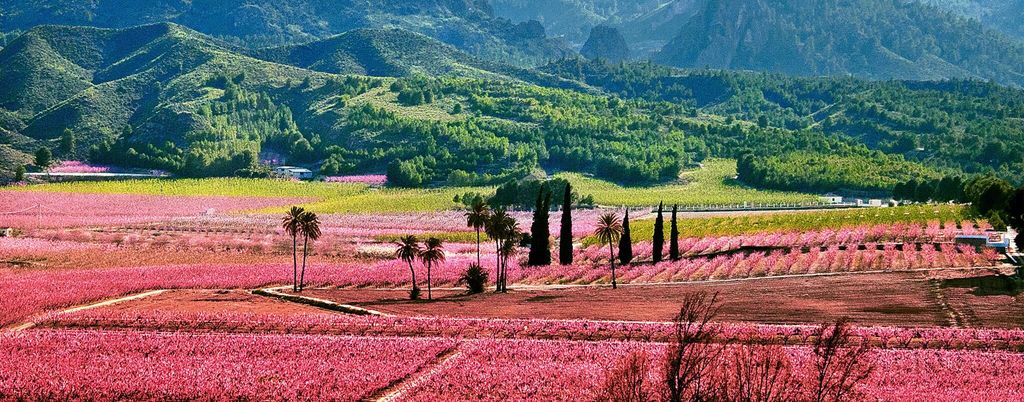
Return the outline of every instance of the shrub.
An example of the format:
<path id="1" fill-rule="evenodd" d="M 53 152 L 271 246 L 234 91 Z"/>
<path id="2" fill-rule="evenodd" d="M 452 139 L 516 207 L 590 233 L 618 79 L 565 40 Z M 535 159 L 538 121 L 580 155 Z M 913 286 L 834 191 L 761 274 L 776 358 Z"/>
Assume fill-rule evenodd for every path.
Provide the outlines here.
<path id="1" fill-rule="evenodd" d="M 421 292 L 421 290 L 418 286 L 414 286 L 410 291 L 410 299 L 413 300 L 419 300 Z"/>
<path id="2" fill-rule="evenodd" d="M 484 292 L 486 284 L 489 278 L 487 271 L 477 264 L 471 264 L 462 275 L 460 279 L 460 283 L 464 283 L 467 287 L 471 295 L 472 294 L 478 294 Z"/>

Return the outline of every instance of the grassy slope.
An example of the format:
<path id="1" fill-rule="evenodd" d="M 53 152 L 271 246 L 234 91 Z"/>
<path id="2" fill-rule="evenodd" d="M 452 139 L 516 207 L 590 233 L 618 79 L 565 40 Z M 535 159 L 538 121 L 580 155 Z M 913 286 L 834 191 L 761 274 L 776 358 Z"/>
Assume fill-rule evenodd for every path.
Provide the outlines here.
<path id="1" fill-rule="evenodd" d="M 759 190 L 744 186 L 733 179 L 736 175 L 736 161 L 724 159 L 706 160 L 701 169 L 685 172 L 681 175 L 686 184 L 673 184 L 650 187 L 624 187 L 608 182 L 570 173 L 559 174 L 558 176 L 569 180 L 580 194 L 593 194 L 596 204 L 608 206 L 651 206 L 663 202 L 667 205 L 677 204 L 686 206 L 706 204 L 723 205 L 750 203 L 790 203 L 815 202 L 819 200 L 817 196 L 808 194 Z"/>

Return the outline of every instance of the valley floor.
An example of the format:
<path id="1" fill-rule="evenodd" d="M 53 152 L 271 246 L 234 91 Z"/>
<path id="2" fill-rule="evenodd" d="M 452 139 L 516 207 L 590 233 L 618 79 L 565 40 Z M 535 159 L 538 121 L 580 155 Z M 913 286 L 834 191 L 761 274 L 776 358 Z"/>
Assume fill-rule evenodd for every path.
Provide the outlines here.
<path id="1" fill-rule="evenodd" d="M 278 216 L 243 212 L 254 207 L 274 206 L 294 199 L 162 196 L 182 203 L 163 209 L 155 199 L 79 196 L 76 207 L 0 216 L 0 226 L 12 227 L 14 237 L 0 238 L 0 326 L 0 396 L 23 400 L 310 399 L 431 401 L 446 400 L 593 400 L 600 397 L 601 386 L 624 358 L 641 350 L 659 368 L 683 297 L 695 291 L 716 292 L 721 303 L 719 342 L 741 347 L 777 345 L 793 367 L 793 384 L 805 384 L 813 356 L 810 348 L 817 325 L 846 316 L 854 320 L 853 335 L 870 343 L 874 373 L 856 390 L 869 399 L 905 400 L 927 395 L 933 400 L 1019 400 L 1024 362 L 1024 298 L 1006 275 L 1011 270 L 998 255 L 953 244 L 951 235 L 985 230 L 985 223 L 959 219 L 953 209 L 908 208 L 865 217 L 845 212 L 689 217 L 680 240 L 681 260 L 651 264 L 651 242 L 638 230 L 634 264 L 617 268 L 618 289 L 611 289 L 606 247 L 577 242 L 572 266 L 525 267 L 524 254 L 512 262 L 509 292 L 467 295 L 458 277 L 478 257 L 461 211 L 375 215 L 324 215 L 324 236 L 310 248 L 306 290 L 297 296 L 334 302 L 307 304 L 301 299 L 272 297 L 256 290 L 271 288 L 288 296 L 293 275 L 291 240 L 280 228 Z M 409 265 L 395 259 L 389 237 L 407 233 L 449 235 L 446 262 L 432 270 L 432 300 L 408 301 Z M 585 239 L 592 231 L 598 209 L 575 214 L 574 238 Z M 54 203 L 76 196 L 58 192 L 32 194 L 34 202 Z M 493 278 L 494 254 L 485 240 L 480 259 Z M 416 263 L 417 282 L 426 292 L 426 268 Z M 97 211 L 121 211 L 115 220 Z M 513 216 L 529 226 L 529 213 Z M 211 205 L 225 210 L 208 214 Z"/>

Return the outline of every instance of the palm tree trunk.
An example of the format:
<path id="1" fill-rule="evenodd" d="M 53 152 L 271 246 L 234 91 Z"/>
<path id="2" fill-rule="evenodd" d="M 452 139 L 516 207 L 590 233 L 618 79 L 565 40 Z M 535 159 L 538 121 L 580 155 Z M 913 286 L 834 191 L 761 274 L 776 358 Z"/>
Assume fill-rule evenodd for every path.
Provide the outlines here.
<path id="1" fill-rule="evenodd" d="M 298 277 L 297 246 L 297 236 L 293 234 L 293 292 L 297 292 L 298 289 L 297 284 L 298 280 L 297 275 Z"/>
<path id="2" fill-rule="evenodd" d="M 477 244 L 477 265 L 480 266 L 481 264 L 481 237 L 480 228 L 478 227 L 476 228 Z"/>
<path id="3" fill-rule="evenodd" d="M 303 252 L 302 267 L 299 282 L 299 291 L 304 290 L 304 275 L 306 266 L 306 262 L 308 251 L 308 236 L 304 236 Z"/>
<path id="4" fill-rule="evenodd" d="M 615 261 L 613 241 L 609 241 L 610 259 L 611 268 L 612 276 L 612 281 L 613 289 L 617 289 L 617 286 L 615 270 Z"/>
<path id="5" fill-rule="evenodd" d="M 500 241 L 496 240 L 496 261 L 495 259 L 496 265 L 495 277 L 496 283 L 496 291 L 501 292 L 501 266 L 500 245 Z"/>
<path id="6" fill-rule="evenodd" d="M 428 288 L 428 300 L 432 300 L 432 291 L 431 276 L 431 272 L 432 264 L 428 262 L 427 266 Z"/>
<path id="7" fill-rule="evenodd" d="M 412 282 L 412 287 L 414 290 L 417 286 L 415 271 L 413 267 L 411 262 L 408 263 L 411 272 Z"/>

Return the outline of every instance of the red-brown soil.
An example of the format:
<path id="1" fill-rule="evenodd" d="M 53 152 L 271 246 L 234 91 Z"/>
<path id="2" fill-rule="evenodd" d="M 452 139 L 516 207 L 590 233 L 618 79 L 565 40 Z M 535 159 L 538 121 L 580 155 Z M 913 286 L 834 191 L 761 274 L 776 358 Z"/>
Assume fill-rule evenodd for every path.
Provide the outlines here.
<path id="1" fill-rule="evenodd" d="M 409 301 L 405 290 L 341 289 L 307 289 L 303 295 L 362 307 L 393 315 L 498 318 L 582 319 L 644 321 L 669 321 L 678 310 L 680 301 L 686 293 L 699 290 L 718 292 L 723 307 L 719 318 L 726 321 L 791 324 L 810 324 L 831 321 L 845 315 L 861 325 L 910 326 L 940 326 L 961 325 L 969 327 L 1024 328 L 1024 295 L 979 294 L 969 287 L 941 286 L 944 281 L 955 280 L 964 273 L 945 272 L 941 273 L 902 273 L 762 280 L 738 282 L 664 286 L 625 286 L 615 290 L 604 287 L 583 287 L 545 290 L 515 290 L 505 294 L 490 292 L 479 295 L 467 295 L 459 290 L 434 290 L 434 300 Z M 242 290 L 176 290 L 143 299 L 118 304 L 102 308 L 116 311 L 219 312 L 276 314 L 323 313 L 327 310 L 255 295 Z"/>
<path id="2" fill-rule="evenodd" d="M 924 326 L 950 325 L 951 321 L 930 287 L 929 277 L 922 273 L 896 273 L 888 274 L 803 278 L 774 279 L 728 283 L 667 286 L 604 288 L 577 288 L 550 290 L 523 290 L 502 294 L 488 293 L 470 296 L 454 291 L 435 291 L 435 301 L 408 301 L 404 291 L 366 290 L 306 290 L 306 295 L 354 305 L 395 315 L 478 317 L 663 321 L 671 319 L 678 310 L 680 301 L 686 293 L 699 290 L 718 292 L 723 306 L 720 318 L 725 320 L 767 323 L 818 323 L 846 316 L 863 325 Z"/>

